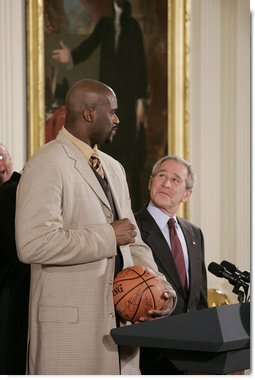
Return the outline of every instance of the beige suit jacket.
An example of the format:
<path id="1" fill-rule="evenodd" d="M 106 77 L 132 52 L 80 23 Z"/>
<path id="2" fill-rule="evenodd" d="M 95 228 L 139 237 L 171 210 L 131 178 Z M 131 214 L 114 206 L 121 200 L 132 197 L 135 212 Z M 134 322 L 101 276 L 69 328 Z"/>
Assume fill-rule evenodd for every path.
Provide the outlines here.
<path id="1" fill-rule="evenodd" d="M 113 220 L 112 212 L 108 201 L 95 175 L 79 150 L 60 132 L 56 139 L 42 147 L 28 162 L 22 175 L 17 194 L 16 217 L 16 239 L 18 254 L 21 261 L 32 264 L 31 271 L 28 374 L 59 375 L 102 374 L 106 375 L 123 373 L 130 374 L 139 374 L 137 348 L 121 348 L 121 370 L 119 364 L 118 348 L 110 337 L 110 331 L 116 324 L 112 294 L 115 260 L 117 252 L 115 234 L 110 224 Z M 110 185 L 120 219 L 127 218 L 136 224 L 130 205 L 130 199 L 123 169 L 117 160 L 99 151 L 106 177 Z M 125 267 L 133 265 L 142 265 L 147 266 L 158 272 L 150 250 L 143 242 L 139 233 L 134 244 L 121 247 Z"/>

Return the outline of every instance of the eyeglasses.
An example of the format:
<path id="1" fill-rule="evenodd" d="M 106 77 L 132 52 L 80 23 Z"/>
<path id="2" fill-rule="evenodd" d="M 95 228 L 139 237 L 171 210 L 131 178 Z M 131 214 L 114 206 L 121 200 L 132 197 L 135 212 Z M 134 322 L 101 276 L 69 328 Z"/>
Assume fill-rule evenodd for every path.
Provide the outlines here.
<path id="1" fill-rule="evenodd" d="M 10 157 L 9 156 L 8 154 L 0 154 L 0 162 L 1 160 L 5 160 Z"/>

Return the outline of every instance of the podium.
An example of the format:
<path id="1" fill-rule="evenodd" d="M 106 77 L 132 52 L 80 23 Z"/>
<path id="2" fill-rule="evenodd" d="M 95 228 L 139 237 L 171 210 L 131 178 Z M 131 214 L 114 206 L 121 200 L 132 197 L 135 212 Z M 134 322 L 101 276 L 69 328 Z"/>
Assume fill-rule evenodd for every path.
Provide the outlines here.
<path id="1" fill-rule="evenodd" d="M 111 334 L 116 344 L 159 348 L 165 352 L 171 361 L 178 369 L 183 371 L 198 372 L 210 374 L 225 374 L 244 370 L 250 368 L 250 303 L 242 303 L 240 304 L 226 305 L 217 307 L 199 310 L 135 324 L 112 329 Z"/>

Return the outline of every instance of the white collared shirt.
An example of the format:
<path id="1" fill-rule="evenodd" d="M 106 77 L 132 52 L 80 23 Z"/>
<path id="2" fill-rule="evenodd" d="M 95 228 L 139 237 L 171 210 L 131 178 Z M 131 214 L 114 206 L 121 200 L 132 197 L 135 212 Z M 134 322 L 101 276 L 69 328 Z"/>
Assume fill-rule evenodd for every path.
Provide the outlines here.
<path id="1" fill-rule="evenodd" d="M 168 222 L 170 218 L 167 214 L 163 212 L 150 201 L 149 206 L 148 204 L 147 209 L 150 214 L 153 218 L 157 224 L 162 233 L 170 248 L 171 250 L 171 243 L 169 233 Z M 188 251 L 184 235 L 180 226 L 178 223 L 176 216 L 174 216 L 174 217 L 176 224 L 176 228 L 177 234 L 181 243 L 182 248 L 184 257 L 186 271 L 188 286 L 189 284 L 189 262 Z"/>

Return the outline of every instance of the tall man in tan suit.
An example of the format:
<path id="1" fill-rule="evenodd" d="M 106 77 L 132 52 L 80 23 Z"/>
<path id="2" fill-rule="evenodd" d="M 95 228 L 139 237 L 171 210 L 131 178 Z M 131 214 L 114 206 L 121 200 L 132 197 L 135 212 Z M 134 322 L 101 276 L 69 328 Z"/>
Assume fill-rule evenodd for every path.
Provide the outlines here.
<path id="1" fill-rule="evenodd" d="M 138 348 L 117 347 L 110 336 L 110 330 L 117 325 L 112 296 L 112 285 L 115 273 L 123 267 L 134 265 L 143 265 L 158 273 L 158 277 L 166 278 L 158 272 L 150 250 L 142 241 L 130 206 L 130 198 L 123 167 L 113 158 L 98 150 L 96 145 L 111 141 L 116 132 L 119 120 L 116 114 L 117 100 L 111 88 L 99 82 L 90 80 L 82 80 L 71 88 L 66 99 L 67 114 L 65 125 L 55 140 L 43 146 L 30 160 L 26 166 L 19 185 L 17 197 L 16 226 L 16 238 L 18 253 L 22 262 L 31 263 L 31 274 L 29 336 L 29 356 L 28 373 L 50 375 L 109 374 L 138 374 Z M 175 291 L 166 281 L 165 308 L 161 311 L 151 311 L 151 318 L 169 315 L 175 306 Z M 93 153 L 98 155 L 102 165 L 104 178 L 91 168 L 89 161 Z"/>

